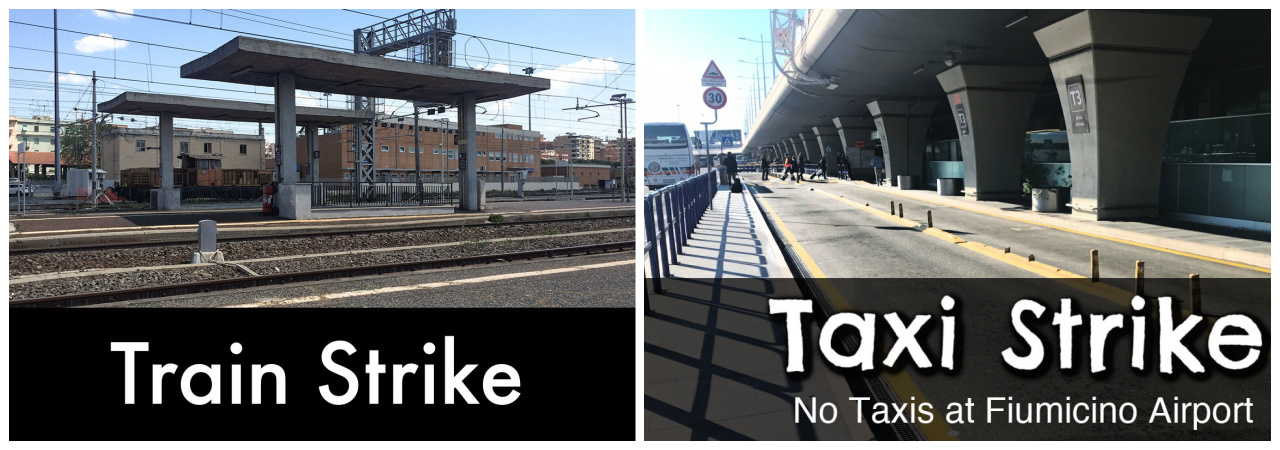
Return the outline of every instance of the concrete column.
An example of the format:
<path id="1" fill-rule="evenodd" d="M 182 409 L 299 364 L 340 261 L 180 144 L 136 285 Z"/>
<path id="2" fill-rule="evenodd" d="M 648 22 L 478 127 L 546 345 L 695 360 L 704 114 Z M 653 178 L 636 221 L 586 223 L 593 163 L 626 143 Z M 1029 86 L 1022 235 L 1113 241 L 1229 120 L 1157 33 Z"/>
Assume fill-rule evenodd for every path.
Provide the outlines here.
<path id="1" fill-rule="evenodd" d="M 826 158 L 827 162 L 827 176 L 833 176 L 837 174 L 837 169 L 836 156 L 844 153 L 843 145 L 839 140 L 838 135 L 834 127 L 815 126 L 812 127 L 815 138 L 822 157 Z"/>
<path id="2" fill-rule="evenodd" d="M 318 125 L 314 123 L 308 123 L 304 124 L 306 136 L 306 155 L 309 167 L 308 172 L 307 181 L 311 183 L 318 182 L 319 169 L 318 166 L 319 161 L 318 154 Z"/>
<path id="3" fill-rule="evenodd" d="M 870 169 L 870 159 L 874 156 L 874 148 L 870 146 L 871 134 L 876 128 L 873 120 L 869 117 L 852 117 L 842 116 L 833 118 L 833 123 L 851 167 L 857 169 Z M 861 148 L 855 144 L 860 141 L 865 145 Z"/>
<path id="4" fill-rule="evenodd" d="M 310 185 L 298 184 L 296 136 L 296 122 L 295 76 L 291 73 L 277 73 L 274 89 L 276 146 L 279 150 L 281 161 L 277 161 L 277 167 L 280 172 L 279 192 L 275 198 L 281 217 L 292 219 L 311 219 Z"/>
<path id="5" fill-rule="evenodd" d="M 1048 59 L 1067 124 L 1072 168 L 1072 213 L 1096 220 L 1151 217 L 1158 213 L 1161 164 L 1169 120 L 1191 53 L 1197 46 L 1211 22 L 1211 18 L 1132 12 L 1088 10 L 1038 30 L 1034 34 Z"/>
<path id="6" fill-rule="evenodd" d="M 480 197 L 477 184 L 478 176 L 475 154 L 476 132 L 476 102 L 474 92 L 463 92 L 459 97 L 458 120 L 459 118 L 458 161 L 461 177 L 459 181 L 460 190 L 461 208 L 466 211 L 477 211 L 481 210 Z"/>
<path id="7" fill-rule="evenodd" d="M 897 176 L 910 175 L 918 177 L 922 175 L 924 150 L 927 143 L 925 140 L 936 101 L 917 101 L 913 100 L 897 101 L 878 100 L 867 104 L 879 134 L 884 154 L 886 175 L 892 185 L 897 185 Z"/>
<path id="8" fill-rule="evenodd" d="M 948 104 L 957 127 L 964 163 L 964 187 L 966 197 L 975 200 L 1016 200 L 1021 198 L 1022 192 L 1021 164 L 1026 136 L 1026 127 L 1038 89 L 1048 70 L 1043 67 L 1021 67 L 960 65 L 939 73 L 936 77 L 947 95 Z"/>
<path id="9" fill-rule="evenodd" d="M 175 189 L 174 170 L 175 157 L 174 152 L 174 145 L 173 114 L 169 112 L 161 112 L 159 118 L 159 136 L 160 152 L 159 159 L 160 163 L 159 172 L 160 189 L 158 193 L 157 206 L 159 210 L 175 210 L 180 209 L 181 196 L 180 189 Z"/>
<path id="10" fill-rule="evenodd" d="M 821 150 L 816 139 L 811 132 L 800 132 L 798 135 L 800 143 L 799 150 L 804 152 L 806 163 L 811 163 L 816 164 L 821 156 Z"/>

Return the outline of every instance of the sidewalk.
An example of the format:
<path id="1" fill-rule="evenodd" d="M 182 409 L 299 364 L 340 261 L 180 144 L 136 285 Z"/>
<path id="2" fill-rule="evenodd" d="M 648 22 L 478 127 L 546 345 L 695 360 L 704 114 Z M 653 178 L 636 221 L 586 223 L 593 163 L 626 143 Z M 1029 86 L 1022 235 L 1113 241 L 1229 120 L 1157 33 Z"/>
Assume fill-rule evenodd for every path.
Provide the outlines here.
<path id="1" fill-rule="evenodd" d="M 815 364 L 804 377 L 790 377 L 786 371 L 787 345 L 784 321 L 768 314 L 768 300 L 802 298 L 760 211 L 748 194 L 732 194 L 723 186 L 679 257 L 680 264 L 671 266 L 673 278 L 663 279 L 664 295 L 649 294 L 650 311 L 644 318 L 644 439 L 649 440 L 789 440 L 802 439 L 867 440 L 873 436 L 864 424 L 853 423 L 853 414 L 842 414 L 833 424 L 809 423 L 802 414 L 800 424 L 795 421 L 797 399 L 809 405 L 812 397 L 819 403 L 843 401 L 852 395 L 847 380 L 824 364 Z M 818 327 L 811 324 L 806 330 L 810 342 L 817 338 Z"/>
<path id="2" fill-rule="evenodd" d="M 873 185 L 864 181 L 840 181 L 836 182 L 890 194 L 1035 224 L 1125 241 L 1136 245 L 1153 247 L 1271 269 L 1271 245 L 1269 233 L 1176 222 L 1148 221 L 1093 221 L 1061 213 L 1038 213 L 1010 203 L 991 201 L 975 201 L 962 197 L 939 196 L 934 190 L 901 190 L 894 187 Z"/>
<path id="3" fill-rule="evenodd" d="M 712 202 L 712 209 L 707 211 L 678 258 L 680 264 L 670 266 L 671 277 L 678 278 L 791 278 L 792 274 L 787 267 L 773 237 L 763 219 L 763 214 L 748 194 L 732 194 L 727 186 L 722 185 Z"/>

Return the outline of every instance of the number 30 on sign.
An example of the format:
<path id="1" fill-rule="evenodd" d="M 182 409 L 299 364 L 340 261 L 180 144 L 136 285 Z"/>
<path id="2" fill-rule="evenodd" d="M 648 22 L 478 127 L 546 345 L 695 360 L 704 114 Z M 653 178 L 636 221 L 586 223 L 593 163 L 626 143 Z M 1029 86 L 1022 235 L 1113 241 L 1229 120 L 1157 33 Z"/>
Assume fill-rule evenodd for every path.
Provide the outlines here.
<path id="1" fill-rule="evenodd" d="M 704 102 L 710 109 L 720 109 L 724 107 L 727 102 L 727 96 L 724 91 L 716 87 L 711 87 L 704 91 L 703 98 Z"/>

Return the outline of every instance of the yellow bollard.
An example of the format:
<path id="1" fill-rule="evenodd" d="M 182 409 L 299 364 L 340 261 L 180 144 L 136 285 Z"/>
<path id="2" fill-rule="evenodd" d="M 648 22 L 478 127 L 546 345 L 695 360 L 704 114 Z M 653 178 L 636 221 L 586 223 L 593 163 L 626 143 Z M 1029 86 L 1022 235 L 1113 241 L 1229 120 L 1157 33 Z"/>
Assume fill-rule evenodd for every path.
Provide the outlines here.
<path id="1" fill-rule="evenodd" d="M 1201 291 L 1201 287 L 1199 274 L 1190 274 L 1190 293 L 1191 313 L 1198 315 L 1202 314 Z"/>
<path id="2" fill-rule="evenodd" d="M 1098 250 L 1094 249 L 1090 250 L 1091 270 L 1091 281 L 1097 283 L 1100 279 L 1100 273 L 1098 255 Z"/>
<path id="3" fill-rule="evenodd" d="M 1142 296 L 1144 295 L 1144 261 L 1138 260 L 1135 264 L 1135 295 Z"/>

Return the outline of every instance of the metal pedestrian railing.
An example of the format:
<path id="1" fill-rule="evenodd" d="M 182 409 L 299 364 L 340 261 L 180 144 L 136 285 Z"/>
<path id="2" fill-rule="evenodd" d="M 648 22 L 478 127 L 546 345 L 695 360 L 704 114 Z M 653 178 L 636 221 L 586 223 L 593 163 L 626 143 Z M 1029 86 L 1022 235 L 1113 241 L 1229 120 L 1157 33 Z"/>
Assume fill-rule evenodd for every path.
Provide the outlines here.
<path id="1" fill-rule="evenodd" d="M 348 182 L 319 182 L 311 184 L 312 192 L 311 198 L 313 207 L 402 206 L 428 206 L 455 205 L 456 197 L 451 184 L 423 184 L 420 192 L 416 183 L 393 183 L 389 182 L 377 183 L 364 187 L 365 195 L 357 195 L 356 184 Z"/>
<path id="2" fill-rule="evenodd" d="M 646 235 L 644 251 L 647 255 L 653 280 L 654 293 L 662 293 L 661 279 L 670 276 L 669 264 L 678 264 L 677 255 L 683 254 L 683 249 L 703 215 L 712 205 L 713 197 L 717 191 L 718 169 L 717 169 L 662 188 L 647 195 L 644 200 L 644 216 Z"/>

